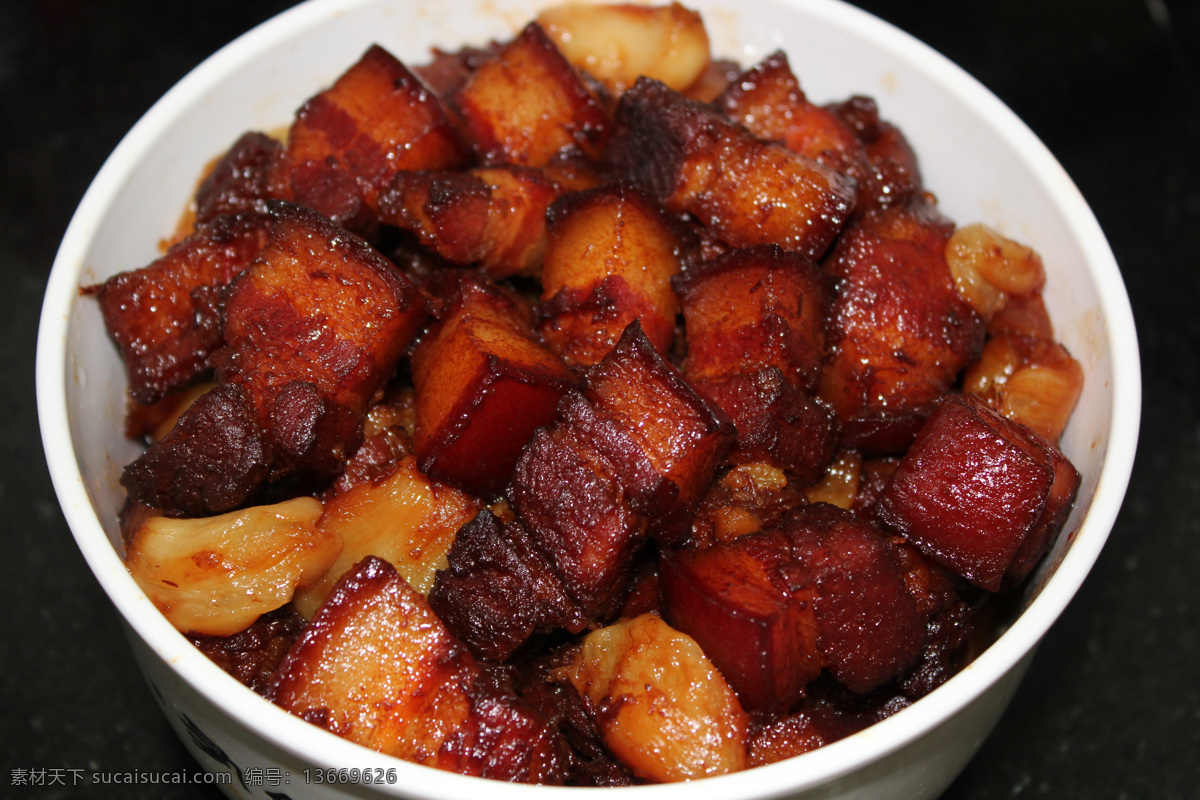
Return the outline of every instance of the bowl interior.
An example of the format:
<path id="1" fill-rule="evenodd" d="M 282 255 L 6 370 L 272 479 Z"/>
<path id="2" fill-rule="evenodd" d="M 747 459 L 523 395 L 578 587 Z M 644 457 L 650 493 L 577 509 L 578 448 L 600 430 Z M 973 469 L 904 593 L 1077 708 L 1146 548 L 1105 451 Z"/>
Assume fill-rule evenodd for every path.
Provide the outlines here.
<path id="1" fill-rule="evenodd" d="M 1046 299 L 1059 338 L 1083 365 L 1087 383 L 1062 445 L 1083 476 L 1078 502 L 1064 534 L 1025 590 L 1026 612 L 981 660 L 982 666 L 944 686 L 936 704 L 922 702 L 887 721 L 889 733 L 850 758 L 818 752 L 806 756 L 805 781 L 845 770 L 857 758 L 884 751 L 977 694 L 1032 648 L 1075 591 L 1106 538 L 1123 495 L 1135 447 L 1140 391 L 1135 334 L 1120 276 L 1100 229 L 1071 181 L 1041 144 L 999 101 L 951 63 L 896 29 L 836 0 L 696 0 L 688 5 L 703 12 L 716 54 L 749 65 L 783 48 L 810 99 L 821 103 L 859 94 L 874 95 L 884 116 L 902 128 L 918 153 L 926 185 L 937 194 L 942 211 L 960 224 L 983 221 L 1040 251 L 1049 275 Z M 247 698 L 169 628 L 136 587 L 118 560 L 117 512 L 124 497 L 117 477 L 139 448 L 122 437 L 126 379 L 115 348 L 105 334 L 97 306 L 77 289 L 156 258 L 158 241 L 172 230 L 204 165 L 247 129 L 276 130 L 287 124 L 301 103 L 330 82 L 376 41 L 410 64 L 423 63 L 433 45 L 448 49 L 509 36 L 533 16 L 547 0 L 393 0 L 314 0 L 245 35 L 205 62 L 158 103 L 123 141 L 92 184 L 68 230 L 50 279 L 39 340 L 38 393 L 47 457 L 67 520 L 98 578 L 137 633 L 230 709 Z M 308 727 L 296 720 L 278 721 L 264 708 L 265 725 Z M 933 710 L 924 722 L 913 712 L 924 704 Z"/>

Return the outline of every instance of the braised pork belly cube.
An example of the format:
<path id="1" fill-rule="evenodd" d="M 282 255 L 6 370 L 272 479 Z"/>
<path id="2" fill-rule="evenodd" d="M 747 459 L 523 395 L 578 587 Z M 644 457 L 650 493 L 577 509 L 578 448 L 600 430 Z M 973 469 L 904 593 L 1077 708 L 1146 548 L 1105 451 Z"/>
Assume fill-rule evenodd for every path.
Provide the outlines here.
<path id="1" fill-rule="evenodd" d="M 535 169 L 510 166 L 458 171 L 402 172 L 378 195 L 381 221 L 415 233 L 422 244 L 452 263 L 474 266 L 494 278 L 536 274 L 540 269 L 546 246 L 546 210 L 560 193 L 557 185 Z"/>
<path id="2" fill-rule="evenodd" d="M 467 278 L 439 323 L 414 351 L 411 361 L 416 398 L 416 450 L 422 472 L 483 497 L 496 496 L 508 482 L 522 449 L 537 429 L 554 421 L 559 400 L 577 381 L 560 359 L 536 339 L 516 300 L 482 280 Z"/>
<path id="3" fill-rule="evenodd" d="M 541 277 L 543 290 L 539 329 L 544 340 L 572 366 L 592 366 L 610 352 L 628 325 L 638 319 L 645 335 L 659 352 L 669 352 L 675 333 L 679 303 L 670 282 L 683 266 L 683 245 L 656 202 L 631 185 L 619 183 L 568 195 L 551 207 L 546 255 Z"/>
<path id="4" fill-rule="evenodd" d="M 452 96 L 452 101 L 482 161 L 487 164 L 509 163 L 533 167 L 541 166 L 565 151 L 577 152 L 594 159 L 606 143 L 610 125 L 606 112 L 580 76 L 538 25 L 531 23 L 492 58 L 479 65 Z"/>
<path id="5" fill-rule="evenodd" d="M 409 456 L 395 464 L 390 474 L 357 485 L 326 499 L 319 529 L 340 538 L 342 552 L 321 578 L 293 596 L 293 605 L 306 617 L 311 617 L 343 574 L 367 556 L 376 556 L 391 563 L 412 588 L 424 595 L 431 590 L 436 571 L 445 567 L 447 554 L 459 529 L 479 511 L 480 501 L 458 489 L 431 479 L 417 469 L 415 457 Z"/>
<path id="6" fill-rule="evenodd" d="M 443 99 L 450 97 L 470 76 L 479 66 L 496 56 L 504 45 L 493 40 L 482 47 L 466 46 L 450 52 L 437 47 L 431 48 L 431 60 L 426 63 L 413 65 L 412 69 L 422 82 Z"/>
<path id="7" fill-rule="evenodd" d="M 605 156 L 620 177 L 631 179 L 660 200 L 669 211 L 691 213 L 728 244 L 736 247 L 771 243 L 816 259 L 827 249 L 854 208 L 855 183 L 833 169 L 794 152 L 780 143 L 761 140 L 742 126 L 727 119 L 713 106 L 695 102 L 651 79 L 643 78 L 622 95 L 615 114 L 614 131 Z"/>
<path id="8" fill-rule="evenodd" d="M 732 250 L 685 273 L 676 281 L 687 331 L 686 375 L 693 380 L 727 376 L 759 367 L 776 367 L 793 383 L 807 390 L 815 389 L 825 353 L 825 322 L 833 297 L 833 284 L 813 261 L 772 244 Z"/>
<path id="9" fill-rule="evenodd" d="M 218 386 L 184 411 L 175 429 L 125 469 L 121 482 L 136 501 L 194 517 L 221 512 L 245 503 L 266 482 L 287 480 L 297 485 L 321 486 L 337 475 L 360 442 L 364 416 L 370 401 L 389 379 L 399 359 L 426 319 L 426 305 L 416 286 L 393 265 L 359 239 L 311 210 L 284 203 L 273 203 L 271 236 L 256 261 L 228 286 L 222 319 L 225 345 L 211 357 L 217 368 Z"/>
<path id="10" fill-rule="evenodd" d="M 471 163 L 471 153 L 451 124 L 441 101 L 403 64 L 380 45 L 374 45 L 331 86 L 304 103 L 289 130 L 285 157 L 278 182 L 288 199 L 311 208 L 357 232 L 367 231 L 374 222 L 378 194 L 399 171 L 461 168 Z"/>
<path id="11" fill-rule="evenodd" d="M 757 767 L 791 758 L 835 742 L 864 728 L 868 724 L 857 715 L 845 713 L 826 698 L 804 699 L 792 712 L 785 715 L 767 717 L 752 723 L 748 737 L 747 767 Z"/>
<path id="12" fill-rule="evenodd" d="M 269 692 L 271 680 L 283 658 L 302 632 L 307 620 L 289 604 L 262 615 L 243 631 L 227 636 L 208 636 L 192 634 L 187 637 L 202 653 L 245 686 L 264 696 Z"/>
<path id="13" fill-rule="evenodd" d="M 429 598 L 430 605 L 450 630 L 478 656 L 502 662 L 533 635 L 562 628 L 578 631 L 584 627 L 585 619 L 581 608 L 569 594 L 553 563 L 541 552 L 524 526 L 515 520 L 502 520 L 486 508 L 457 532 L 448 554 L 448 566 L 437 573 Z"/>
<path id="14" fill-rule="evenodd" d="M 492 685 L 472 656 L 445 628 L 423 598 L 405 582 L 387 562 L 369 556 L 340 581 L 281 664 L 273 680 L 270 697 L 279 706 L 346 739 L 396 757 L 431 766 L 520 781 L 557 782 L 560 746 L 553 731 L 515 697 Z"/>
<path id="15" fill-rule="evenodd" d="M 564 783 L 569 774 L 571 759 L 570 749 L 561 733 L 549 720 L 516 692 L 512 670 L 504 666 L 484 665 L 479 676 L 469 690 L 470 710 L 464 723 L 447 738 L 438 757 L 437 767 L 460 774 L 503 781 L 554 785 Z"/>
<path id="16" fill-rule="evenodd" d="M 640 511 L 666 493 L 667 501 L 674 499 L 628 432 L 603 417 L 580 394 L 572 393 L 564 397 L 560 422 L 539 431 L 522 454 L 506 494 L 520 521 L 528 528 L 535 543 L 550 561 L 565 590 L 589 620 L 602 620 L 618 606 L 631 575 L 634 557 L 647 539 L 647 516 Z"/>
<path id="17" fill-rule="evenodd" d="M 271 183 L 278 175 L 279 162 L 284 152 L 283 145 L 276 139 L 261 132 L 251 131 L 240 136 L 231 147 L 213 166 L 198 187 L 194 198 L 196 223 L 206 223 L 224 214 L 258 212 L 265 210 L 265 200 L 279 197 L 281 191 Z"/>
<path id="18" fill-rule="evenodd" d="M 777 531 L 753 533 L 700 550 L 669 550 L 661 556 L 660 578 L 665 616 L 672 626 L 695 639 L 736 691 L 743 707 L 752 712 L 778 713 L 787 710 L 802 696 L 805 686 L 820 673 L 823 663 L 817 640 L 817 625 L 814 613 L 817 586 L 807 568 L 793 559 L 791 540 L 786 534 Z"/>
<path id="19" fill-rule="evenodd" d="M 876 528 L 847 511 L 824 503 L 797 508 L 780 527 L 790 537 L 794 559 L 808 570 L 817 590 L 813 608 L 823 666 L 845 687 L 855 693 L 864 694 L 905 673 L 917 661 L 925 645 L 928 616 L 921 613 L 890 543 Z"/>
<path id="20" fill-rule="evenodd" d="M 1079 475 L 1062 453 L 1024 426 L 1006 419 L 973 396 L 950 395 L 939 403 L 894 472 L 876 506 L 876 517 L 882 524 L 904 536 L 925 555 L 983 589 L 994 592 L 1023 578 L 1045 551 L 1064 523 L 1078 487 Z"/>
<path id="21" fill-rule="evenodd" d="M 727 413 L 736 431 L 736 444 L 726 460 L 733 464 L 761 463 L 776 466 L 786 471 L 789 478 L 801 486 L 814 484 L 823 477 L 835 454 L 838 430 L 835 417 L 829 409 L 813 396 L 789 382 L 777 367 L 763 367 L 754 370 L 739 372 L 727 377 L 698 379 L 693 381 L 695 388 Z"/>
<path id="22" fill-rule="evenodd" d="M 729 118 L 744 125 L 760 138 L 780 142 L 796 152 L 827 165 L 839 172 L 852 177 L 861 191 L 868 183 L 871 173 L 864 146 L 854 131 L 833 111 L 809 101 L 791 68 L 785 53 L 776 51 L 754 67 L 738 76 L 715 102 Z"/>
<path id="23" fill-rule="evenodd" d="M 943 253 L 954 227 L 928 202 L 874 210 L 847 227 L 824 266 L 840 281 L 829 319 L 830 355 L 821 375 L 819 396 L 834 409 L 841 424 L 843 444 L 871 453 L 902 452 L 911 442 L 934 401 L 947 392 L 962 369 L 979 356 L 984 341 L 985 323 L 957 292 Z"/>
<path id="24" fill-rule="evenodd" d="M 126 367 L 130 394 L 137 403 L 149 405 L 203 377 L 210 370 L 209 357 L 222 343 L 221 322 L 221 290 L 252 263 L 267 242 L 273 219 L 264 214 L 225 215 L 199 227 L 146 267 L 120 273 L 85 291 L 96 295 L 106 328 L 118 346 Z"/>
<path id="25" fill-rule="evenodd" d="M 584 395 L 602 417 L 613 421 L 635 441 L 656 477 L 666 482 L 667 496 L 647 501 L 640 509 L 650 517 L 654 535 L 664 541 L 678 540 L 685 532 L 696 507 L 733 443 L 735 429 L 721 409 L 698 393 L 679 371 L 660 355 L 634 321 L 625 331 L 611 354 L 587 372 Z"/>
<path id="26" fill-rule="evenodd" d="M 878 106 L 871 97 L 854 96 L 843 102 L 831 104 L 828 108 L 845 122 L 855 133 L 863 144 L 870 169 L 866 180 L 859 192 L 860 212 L 890 205 L 906 203 L 919 196 L 923 189 L 923 182 L 916 154 L 900 129 L 880 117 Z"/>
<path id="27" fill-rule="evenodd" d="M 748 717 L 727 682 L 694 639 L 674 629 L 656 615 L 644 614 L 588 633 L 570 660 L 554 673 L 557 679 L 571 684 L 584 701 L 608 749 L 637 776 L 653 782 L 691 780 L 739 771 L 745 767 Z"/>

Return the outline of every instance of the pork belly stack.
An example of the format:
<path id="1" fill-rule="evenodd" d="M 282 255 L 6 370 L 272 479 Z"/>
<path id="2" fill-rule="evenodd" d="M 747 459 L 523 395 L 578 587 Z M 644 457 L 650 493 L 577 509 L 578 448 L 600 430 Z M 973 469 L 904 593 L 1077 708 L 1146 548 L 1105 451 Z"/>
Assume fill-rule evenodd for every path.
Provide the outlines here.
<path id="1" fill-rule="evenodd" d="M 359 444 L 367 405 L 395 369 L 398 360 L 426 319 L 426 307 L 414 284 L 389 262 L 356 237 L 311 210 L 296 205 L 273 204 L 270 239 L 257 257 L 228 287 L 222 312 L 223 345 L 210 359 L 216 368 L 217 386 L 188 407 L 171 433 L 155 443 L 123 472 L 122 482 L 134 500 L 175 513 L 197 516 L 223 512 L 247 502 L 263 485 L 291 479 L 302 485 L 318 485 L 336 476 Z"/>
<path id="2" fill-rule="evenodd" d="M 856 732 L 931 692 L 978 652 L 980 607 L 1025 579 L 1067 522 L 1080 477 L 1056 445 L 1082 388 L 1082 368 L 1056 340 L 1040 294 L 1046 277 L 1036 252 L 981 225 L 957 228 L 925 190 L 913 149 L 869 97 L 817 106 L 780 52 L 749 68 L 711 60 L 699 16 L 680 7 L 563 6 L 506 40 L 445 53 L 410 68 L 377 44 L 299 109 L 284 140 L 248 131 L 200 179 L 191 210 L 159 259 L 85 290 L 96 297 L 130 376 L 129 430 L 148 439 L 148 449 L 124 470 L 126 565 L 163 613 L 229 673 L 301 718 L 367 747 L 437 768 L 510 781 L 614 786 L 705 777 L 786 759 Z M 593 50 L 608 42 L 672 42 L 680 58 L 640 51 L 632 61 Z"/>

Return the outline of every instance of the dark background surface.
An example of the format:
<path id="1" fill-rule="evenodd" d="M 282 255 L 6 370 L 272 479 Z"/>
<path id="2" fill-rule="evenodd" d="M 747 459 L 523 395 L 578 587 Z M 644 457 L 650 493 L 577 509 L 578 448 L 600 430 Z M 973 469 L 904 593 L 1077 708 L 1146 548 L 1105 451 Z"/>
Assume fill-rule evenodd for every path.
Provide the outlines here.
<path id="1" fill-rule="evenodd" d="M 1197 400 L 1200 318 L 1200 3 L 1180 0 L 992 0 L 985 2 L 875 0 L 860 4 L 932 45 L 981 80 L 1024 119 L 1063 163 L 1095 210 L 1125 276 L 1139 329 L 1146 399 L 1138 458 L 1124 509 L 1092 575 L 1046 639 L 1012 705 L 981 751 L 945 796 L 946 800 L 1005 798 L 1200 798 L 1200 416 Z M 106 0 L 1 0 L 0 9 L 0 374 L 0 589 L 10 610 L 0 613 L 3 797 L 215 798 L 217 792 L 196 787 L 125 787 L 118 795 L 95 786 L 28 788 L 9 785 L 15 769 L 176 771 L 195 768 L 157 708 L 128 651 L 115 613 L 75 548 L 50 486 L 37 431 L 33 376 L 37 317 L 49 268 L 72 211 L 108 153 L 155 99 L 212 51 L 291 3 L 226 0 L 171 4 Z"/>

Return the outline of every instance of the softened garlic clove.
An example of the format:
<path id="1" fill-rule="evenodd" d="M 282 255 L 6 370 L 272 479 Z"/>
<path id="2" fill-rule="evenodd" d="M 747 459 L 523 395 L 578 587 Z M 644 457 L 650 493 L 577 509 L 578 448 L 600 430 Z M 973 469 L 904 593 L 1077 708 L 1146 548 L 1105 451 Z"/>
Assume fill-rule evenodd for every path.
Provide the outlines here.
<path id="1" fill-rule="evenodd" d="M 126 567 L 149 598 L 178 630 L 191 633 L 224 636 L 242 631 L 260 616 L 289 602 L 296 588 L 314 583 L 329 567 L 343 549 L 340 535 L 316 526 L 323 512 L 322 503 L 307 496 L 272 505 L 258 506 L 207 518 L 178 519 L 161 516 L 148 517 L 133 534 L 126 557 Z"/>

